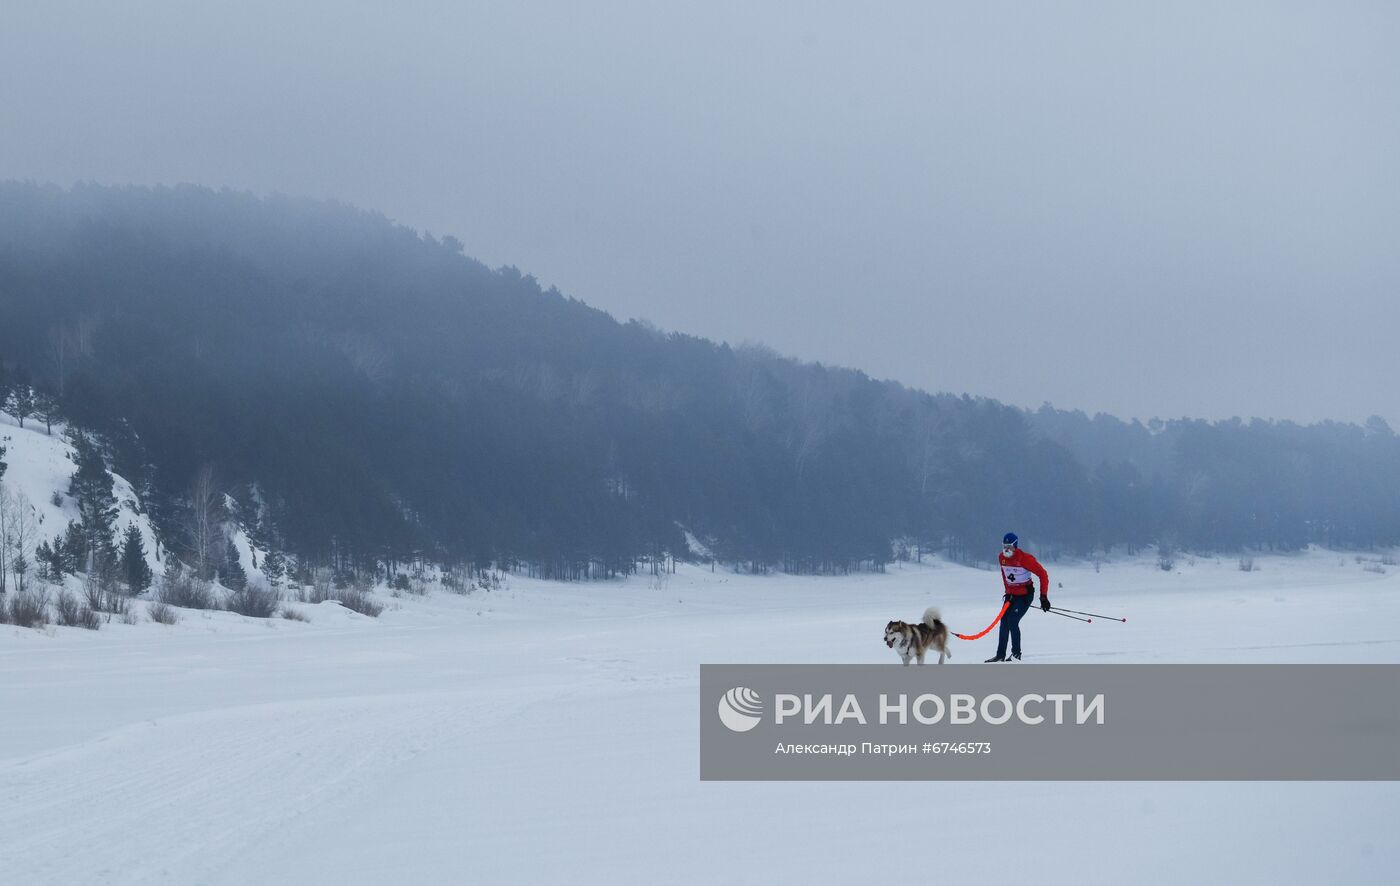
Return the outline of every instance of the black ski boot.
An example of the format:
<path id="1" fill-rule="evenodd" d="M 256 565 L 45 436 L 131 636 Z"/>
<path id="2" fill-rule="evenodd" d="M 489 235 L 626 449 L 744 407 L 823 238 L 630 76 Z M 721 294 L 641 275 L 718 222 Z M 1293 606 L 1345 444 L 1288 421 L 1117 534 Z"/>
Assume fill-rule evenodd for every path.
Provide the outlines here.
<path id="1" fill-rule="evenodd" d="M 1012 653 L 1009 658 L 1006 659 L 1006 661 L 1011 662 L 1021 662 L 1022 657 L 1020 653 Z"/>
<path id="2" fill-rule="evenodd" d="M 1007 659 L 999 655 L 988 659 L 983 663 L 1005 662 Z"/>

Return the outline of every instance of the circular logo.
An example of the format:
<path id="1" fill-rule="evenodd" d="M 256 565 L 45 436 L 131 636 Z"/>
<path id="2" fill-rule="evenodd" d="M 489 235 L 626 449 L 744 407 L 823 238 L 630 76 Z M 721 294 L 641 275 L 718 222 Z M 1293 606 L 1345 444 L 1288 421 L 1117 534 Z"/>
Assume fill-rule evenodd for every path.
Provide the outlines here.
<path id="1" fill-rule="evenodd" d="M 745 687 L 737 687 L 728 691 L 719 701 L 718 712 L 722 723 L 733 732 L 747 732 L 759 724 L 763 710 L 761 698 L 757 692 Z"/>

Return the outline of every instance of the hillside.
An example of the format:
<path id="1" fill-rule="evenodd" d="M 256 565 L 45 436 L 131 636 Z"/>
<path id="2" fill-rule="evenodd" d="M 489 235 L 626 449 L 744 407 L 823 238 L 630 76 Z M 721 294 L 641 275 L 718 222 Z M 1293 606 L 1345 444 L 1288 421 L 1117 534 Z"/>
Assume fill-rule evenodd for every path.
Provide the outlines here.
<path id="1" fill-rule="evenodd" d="M 13 555 L 21 549 L 31 562 L 31 573 L 42 569 L 36 560 L 35 549 L 44 544 L 57 549 L 70 526 L 81 522 L 83 514 L 70 490 L 80 457 L 70 439 L 70 427 L 60 422 L 49 428 L 31 421 L 23 428 L 13 415 L 0 410 L 0 460 L 6 465 L 0 473 L 0 492 L 11 509 L 4 536 L 8 541 L 5 561 L 13 568 Z M 146 507 L 132 483 L 118 473 L 107 472 L 116 509 L 111 524 L 113 540 L 119 542 L 133 526 L 140 535 L 146 563 L 153 577 L 163 574 L 168 553 Z M 237 551 L 240 564 L 249 580 L 269 582 L 260 565 L 267 553 L 255 545 L 243 525 L 233 521 L 226 528 L 228 543 Z M 24 544 L 20 545 L 15 525 L 21 519 L 27 528 Z M 0 589 L 13 590 L 18 580 L 12 570 Z M 51 583 L 64 585 L 56 575 Z"/>
<path id="2" fill-rule="evenodd" d="M 905 550 L 936 549 L 976 560 L 1010 527 L 1049 552 L 1081 553 L 1161 541 L 1205 550 L 1400 542 L 1400 516 L 1385 506 L 1400 485 L 1400 445 L 1387 427 L 1186 422 L 1162 436 L 1144 427 L 1118 448 L 1089 438 L 1070 413 L 1064 422 L 988 400 L 916 391 L 851 370 L 798 362 L 757 347 L 736 348 L 613 318 L 509 268 L 492 270 L 462 255 L 463 248 L 342 205 L 196 188 L 58 188 L 0 183 L 0 369 L 51 394 L 67 421 L 100 434 L 115 470 L 140 490 L 156 536 L 171 551 L 188 549 L 180 518 L 196 476 L 212 476 L 256 527 L 260 544 L 347 572 L 423 559 L 474 567 L 496 564 L 547 577 L 609 576 L 696 555 L 686 540 L 741 569 L 828 572 L 881 567 Z M 1350 516 L 1337 512 L 1338 500 L 1362 503 Z"/>
<path id="3" fill-rule="evenodd" d="M 77 457 L 73 445 L 66 437 L 67 427 L 61 423 L 46 431 L 43 425 L 32 422 L 22 429 L 14 416 L 0 410 L 0 447 L 6 467 L 0 478 L 13 507 L 24 511 L 33 533 L 24 553 L 32 557 L 33 548 L 40 543 L 61 540 L 69 524 L 81 520 L 77 503 L 68 491 L 77 466 Z M 148 565 L 155 575 L 163 568 L 160 560 L 157 535 L 133 485 L 123 477 L 113 474 L 111 480 L 117 511 L 112 524 L 116 538 L 122 537 L 130 526 L 135 526 L 141 535 Z M 13 586 L 14 578 L 11 574 L 8 586 Z"/>

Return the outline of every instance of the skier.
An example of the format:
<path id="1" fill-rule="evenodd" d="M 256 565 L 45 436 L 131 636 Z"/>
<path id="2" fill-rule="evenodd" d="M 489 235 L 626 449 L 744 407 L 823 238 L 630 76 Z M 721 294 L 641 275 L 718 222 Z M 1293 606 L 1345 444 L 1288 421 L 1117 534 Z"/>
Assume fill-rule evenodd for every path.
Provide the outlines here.
<path id="1" fill-rule="evenodd" d="M 1032 576 L 1039 580 L 1040 604 L 1042 611 L 1050 610 L 1048 595 L 1048 573 L 1033 555 L 1019 549 L 1016 533 L 1008 532 L 1003 539 L 1003 547 L 999 560 L 1005 588 L 1004 600 L 1010 604 L 1001 620 L 997 653 L 986 662 L 1021 661 L 1021 637 L 1019 623 L 1031 605 L 1035 589 Z M 1010 658 L 1007 657 L 1008 637 L 1011 643 Z"/>

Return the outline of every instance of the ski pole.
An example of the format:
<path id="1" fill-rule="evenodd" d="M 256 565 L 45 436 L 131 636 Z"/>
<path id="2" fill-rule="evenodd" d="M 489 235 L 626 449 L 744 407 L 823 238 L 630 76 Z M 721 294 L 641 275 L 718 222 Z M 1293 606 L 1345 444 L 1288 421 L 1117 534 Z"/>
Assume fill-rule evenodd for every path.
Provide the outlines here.
<path id="1" fill-rule="evenodd" d="M 1058 615 L 1088 623 L 1092 622 L 1092 618 L 1081 618 L 1075 615 L 1071 615 L 1065 612 L 1060 611 L 1054 608 L 1045 611 Z"/>
<path id="2" fill-rule="evenodd" d="M 1052 607 L 1050 611 L 1062 613 L 1071 613 L 1105 619 L 1113 621 L 1118 621 L 1126 623 L 1127 619 L 1124 617 L 1119 617 L 1105 616 L 1098 614 L 1065 609 L 1058 607 Z"/>

